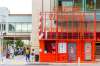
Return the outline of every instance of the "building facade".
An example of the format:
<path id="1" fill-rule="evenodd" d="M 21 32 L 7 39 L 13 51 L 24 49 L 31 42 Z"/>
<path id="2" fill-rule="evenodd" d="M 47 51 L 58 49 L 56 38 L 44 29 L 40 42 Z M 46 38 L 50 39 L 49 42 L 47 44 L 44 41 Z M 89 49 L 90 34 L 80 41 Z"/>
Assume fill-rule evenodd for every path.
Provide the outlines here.
<path id="1" fill-rule="evenodd" d="M 3 33 L 4 33 L 6 29 L 5 25 L 6 26 L 7 21 L 9 12 L 7 8 L 3 7 L 0 7 L 0 61 L 2 61 L 3 47 L 2 49 L 3 43 Z"/>
<path id="2" fill-rule="evenodd" d="M 99 0 L 40 0 L 40 1 L 37 1 L 35 0 L 33 1 L 33 4 L 35 4 L 33 5 L 33 18 L 32 19 L 33 20 L 33 28 L 32 29 L 33 31 L 32 31 L 32 44 L 33 44 L 33 46 L 35 49 L 38 49 L 39 52 L 40 52 L 40 62 L 59 62 L 60 61 L 60 62 L 64 62 L 64 60 L 63 59 L 65 59 L 66 62 L 68 62 L 68 60 L 69 58 L 68 58 L 68 53 L 69 51 L 68 50 L 70 50 L 70 49 L 68 49 L 68 47 L 67 48 L 65 46 L 67 45 L 68 46 L 71 47 L 72 46 L 72 47 L 76 47 L 76 48 L 74 48 L 76 51 L 72 51 L 76 53 L 79 53 L 79 54 L 75 54 L 73 56 L 74 57 L 74 60 L 76 58 L 76 60 L 78 60 L 78 57 L 80 57 L 81 62 L 84 62 L 87 61 L 86 58 L 91 60 L 89 60 L 89 63 L 90 61 L 96 61 L 96 58 L 99 58 L 100 57 L 99 51 L 100 50 L 99 47 L 100 45 L 99 45 L 100 40 L 99 40 L 99 35 L 100 33 L 99 33 L 100 32 L 100 29 L 99 29 L 100 23 L 99 22 L 100 21 L 99 17 L 100 18 L 100 15 L 99 12 L 100 12 L 100 7 L 99 7 L 100 5 L 99 5 Z M 70 28 L 72 26 L 72 24 L 68 23 L 68 27 L 69 28 L 68 31 L 65 31 L 66 29 L 65 27 L 66 25 L 65 25 L 66 23 L 59 23 L 63 21 L 66 19 L 67 22 L 67 17 L 68 17 L 68 15 L 67 16 L 58 16 L 58 21 L 53 20 L 55 19 L 55 16 L 53 16 L 55 14 L 56 11 L 57 13 L 61 11 L 64 11 L 65 13 L 68 14 L 68 12 L 66 13 L 66 11 L 70 10 L 69 11 L 73 11 L 74 10 L 73 8 L 75 7 L 76 9 L 75 11 L 78 13 L 82 12 L 81 13 L 85 13 L 85 17 L 84 16 L 81 16 L 81 14 L 80 14 L 80 17 L 78 17 L 79 18 L 79 22 L 82 22 L 82 20 L 81 20 L 84 17 L 85 19 L 83 19 L 83 22 L 86 23 L 86 24 L 83 25 L 84 26 L 83 28 L 85 29 L 83 30 L 84 32 L 88 31 L 88 32 L 92 32 L 94 35 L 93 35 L 95 38 L 89 42 L 88 42 L 89 40 L 83 41 L 83 42 L 81 40 L 79 44 L 76 42 L 76 44 L 72 42 L 70 42 L 70 40 L 68 38 L 66 38 L 66 36 L 64 35 L 64 33 L 62 33 L 63 35 L 60 34 L 58 34 L 58 37 L 65 37 L 65 39 L 68 39 L 68 41 L 66 40 L 65 42 L 64 40 L 60 40 L 58 39 L 58 41 L 54 41 L 54 39 L 52 39 L 52 37 L 55 38 L 57 36 L 53 32 L 56 32 L 57 30 L 56 29 L 52 29 L 50 25 L 52 25 L 52 27 L 55 27 L 56 28 L 55 26 L 56 22 L 58 22 L 58 25 L 60 25 L 58 26 L 58 31 L 60 31 L 62 29 L 62 32 L 65 31 L 65 32 L 71 32 L 72 31 L 73 35 L 74 33 L 73 32 L 76 31 L 77 32 L 76 30 L 77 30 L 75 26 L 75 24 L 76 24 L 76 26 L 79 26 L 79 25 L 77 25 L 77 23 L 73 24 L 74 27 L 73 28 L 74 28 L 74 31 Z M 52 48 L 55 48 L 55 47 L 52 46 L 56 46 L 56 50 L 55 51 L 57 53 L 51 55 L 52 51 L 54 51 Z M 66 49 L 66 51 L 65 50 L 66 54 L 64 55 L 64 53 L 62 53 L 57 55 L 58 52 L 60 52 L 60 49 L 61 49 L 61 52 L 64 52 L 64 50 Z M 79 50 L 79 49 L 82 49 L 83 48 L 83 50 L 81 51 L 80 52 L 82 52 L 82 53 L 79 53 L 79 51 L 77 51 L 77 49 Z M 88 52 L 88 51 L 85 50 L 89 47 L 90 49 L 89 49 L 89 53 L 86 53 L 86 52 Z M 77 45 L 81 45 L 81 48 L 77 47 Z M 87 35 L 92 37 L 92 34 L 90 36 L 89 33 L 85 35 Z M 63 25 L 63 27 L 61 28 L 59 26 L 62 26 Z M 71 20 L 76 21 L 70 18 Z M 39 13 L 41 13 L 39 17 Z M 43 26 L 41 27 L 41 24 L 42 24 Z M 50 45 L 50 41 L 52 45 Z M 37 3 L 39 3 L 38 6 Z M 34 5 L 37 7 L 34 7 Z M 60 13 L 63 14 L 63 12 Z M 41 14 L 43 17 L 41 17 Z M 35 17 L 38 16 L 38 18 Z M 73 18 L 75 19 L 75 16 Z M 41 22 L 44 22 L 44 23 L 41 23 Z M 67 35 L 70 36 L 70 34 Z M 59 47 L 62 47 L 62 48 L 59 48 Z M 58 48 L 59 48 L 59 51 L 58 51 Z M 95 25 L 94 23 L 96 23 Z M 46 26 L 46 28 L 44 26 Z M 37 27 L 39 27 L 38 29 Z M 48 37 L 50 38 L 48 39 Z M 55 40 L 57 40 L 56 38 Z M 69 45 L 68 43 L 70 43 Z M 41 30 L 42 30 L 42 33 Z M 42 39 L 45 38 L 45 39 Z M 61 41 L 61 42 L 58 42 Z M 48 52 L 51 52 L 51 53 Z M 93 14 L 95 14 L 93 15 Z M 54 17 L 52 18 L 52 17 Z M 47 22 L 45 23 L 45 22 Z M 52 22 L 52 24 L 51 23 Z M 43 28 L 41 29 L 41 28 Z M 34 32 L 36 32 L 34 33 Z M 56 43 L 54 44 L 54 43 Z M 85 43 L 87 43 L 85 44 Z M 47 44 L 45 45 L 45 44 Z M 72 44 L 74 44 L 72 45 Z M 92 51 L 94 51 L 92 52 Z M 79 55 L 77 56 L 77 55 Z M 58 58 L 59 57 L 59 59 Z M 49 58 L 47 59 L 47 58 Z M 60 60 L 58 61 L 58 60 Z M 84 15 L 84 14 L 83 15 Z M 86 15 L 87 14 L 87 15 Z M 34 16 L 35 15 L 35 16 Z M 77 17 L 77 16 L 76 16 Z M 82 18 L 81 17 L 82 17 Z M 54 19 L 53 18 L 54 18 Z M 68 18 L 69 19 L 69 18 Z M 77 18 L 76 18 L 77 19 Z M 46 31 L 46 32 L 45 32 Z M 45 32 L 45 33 L 44 32 Z M 39 34 L 39 35 L 38 35 Z M 44 36 L 45 35 L 45 36 Z M 60 36 L 61 35 L 61 36 Z M 85 38 L 85 37 L 84 37 Z M 51 39 L 50 39 L 51 38 Z M 85 39 L 84 39 L 85 40 Z M 45 40 L 45 41 L 44 41 Z M 84 43 L 84 44 L 83 43 Z M 71 44 L 71 45 L 70 44 Z M 85 54 L 86 53 L 86 54 Z M 74 56 L 75 55 L 75 56 Z M 80 56 L 79 56 L 80 55 Z M 48 56 L 48 57 L 47 57 Z M 50 58 L 50 59 L 49 59 Z M 52 58 L 52 59 L 51 59 Z M 61 59 L 62 58 L 62 59 Z"/>
<path id="3" fill-rule="evenodd" d="M 25 45 L 31 45 L 30 42 L 31 38 L 30 40 L 31 36 L 32 28 L 32 14 L 10 14 L 8 9 L 4 7 L 0 7 L 0 57 L 4 56 L 6 54 L 6 50 L 8 45 L 7 46 L 6 41 L 11 40 L 9 41 L 14 41 L 15 42 L 17 40 L 22 40 L 23 41 Z M 15 48 L 15 43 L 13 45 Z M 3 58 L 0 58 L 0 62 L 1 60 Z"/>
<path id="4" fill-rule="evenodd" d="M 28 39 L 30 39 L 29 36 L 30 38 L 30 34 L 32 30 L 32 15 L 30 14 L 9 14 L 8 21 L 7 20 L 7 24 L 6 28 L 7 26 L 6 32 L 6 36 L 4 37 L 11 37 L 12 34 L 12 36 L 16 35 L 16 38 L 18 36 L 22 36 L 24 38 L 25 35 L 27 38 Z"/>

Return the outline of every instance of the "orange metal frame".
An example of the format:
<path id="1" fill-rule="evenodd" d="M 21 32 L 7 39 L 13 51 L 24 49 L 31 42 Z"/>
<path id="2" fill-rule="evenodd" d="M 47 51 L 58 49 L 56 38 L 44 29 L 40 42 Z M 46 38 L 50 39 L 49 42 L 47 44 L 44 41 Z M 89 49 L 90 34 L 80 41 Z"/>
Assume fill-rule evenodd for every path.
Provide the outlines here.
<path id="1" fill-rule="evenodd" d="M 55 10 L 52 12 L 41 12 L 40 15 L 40 28 L 39 35 L 43 34 L 43 35 L 39 40 L 40 44 L 40 48 L 42 51 L 40 53 L 40 62 L 68 62 L 68 52 L 66 49 L 67 52 L 65 53 L 58 53 L 58 43 L 61 42 L 66 42 L 67 45 L 66 46 L 68 49 L 68 43 L 71 42 L 71 43 L 74 42 L 76 43 L 76 61 L 74 62 L 78 62 L 78 57 L 80 57 L 81 62 L 85 62 L 85 55 L 84 50 L 85 50 L 84 48 L 85 42 L 90 42 L 92 47 L 92 48 L 91 52 L 92 51 L 91 55 L 92 53 L 91 59 L 92 57 L 91 61 L 95 61 L 95 49 L 96 33 L 96 16 L 95 12 L 91 14 L 90 13 L 82 12 L 76 12 L 78 11 L 78 7 L 73 7 L 72 10 L 71 14 L 70 12 L 59 11 Z M 56 45 L 56 53 L 52 54 L 49 53 L 45 54 L 44 51 L 45 41 L 55 41 Z M 88 18 L 88 20 L 84 19 L 87 17 L 85 16 L 92 16 L 93 18 L 93 31 L 91 32 L 89 27 L 92 27 L 90 26 L 87 27 L 89 28 L 85 28 L 84 25 L 86 23 L 88 25 L 92 24 L 91 23 L 90 21 L 92 20 Z M 79 28 L 78 26 L 77 31 L 75 30 L 74 23 L 77 18 L 78 23 L 77 21 Z M 68 21 L 69 17 L 71 20 L 71 29 L 69 29 L 68 25 L 69 23 L 69 19 Z M 63 21 L 67 22 L 64 24 L 66 24 L 66 28 L 64 27 L 63 26 Z M 54 21 L 55 20 L 56 25 L 55 29 L 53 25 Z M 46 26 L 49 21 L 49 23 L 50 27 L 48 28 L 46 27 L 48 26 Z M 60 28 L 58 25 L 60 22 Z M 67 10 L 68 7 L 64 8 Z M 69 31 L 70 30 L 72 31 Z"/>

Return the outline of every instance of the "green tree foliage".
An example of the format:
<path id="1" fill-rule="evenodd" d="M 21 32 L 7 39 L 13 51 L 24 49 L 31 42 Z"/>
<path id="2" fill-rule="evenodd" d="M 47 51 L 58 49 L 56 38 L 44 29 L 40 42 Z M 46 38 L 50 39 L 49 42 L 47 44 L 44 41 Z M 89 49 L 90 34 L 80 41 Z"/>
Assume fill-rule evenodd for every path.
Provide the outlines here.
<path id="1" fill-rule="evenodd" d="M 4 39 L 3 44 L 9 46 L 14 46 L 14 41 L 12 40 L 5 40 Z M 21 47 L 23 47 L 24 43 L 22 40 L 17 40 L 15 41 L 16 47 L 16 48 Z"/>
<path id="2" fill-rule="evenodd" d="M 14 41 L 12 40 L 6 40 L 6 42 L 5 40 L 6 44 L 12 46 L 10 45 L 14 44 Z"/>
<path id="3" fill-rule="evenodd" d="M 15 45 L 16 43 L 16 47 L 23 47 L 24 43 L 22 40 L 16 40 Z"/>

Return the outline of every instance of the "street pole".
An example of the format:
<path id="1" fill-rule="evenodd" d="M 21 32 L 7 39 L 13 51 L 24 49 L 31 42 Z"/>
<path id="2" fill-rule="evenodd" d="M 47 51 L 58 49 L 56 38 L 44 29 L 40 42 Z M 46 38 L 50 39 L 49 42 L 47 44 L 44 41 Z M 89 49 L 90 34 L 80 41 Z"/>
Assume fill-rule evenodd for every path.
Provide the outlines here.
<path id="1" fill-rule="evenodd" d="M 0 31 L 0 62 L 2 62 L 2 46 L 1 43 L 2 45 L 2 40 L 1 33 Z"/>
<path id="2" fill-rule="evenodd" d="M 1 41 L 0 44 L 0 61 L 3 62 L 3 32 L 2 34 L 3 28 L 3 24 L 1 22 L 1 28 L 0 32 L 1 30 L 0 41 Z"/>
<path id="3" fill-rule="evenodd" d="M 3 32 L 2 34 L 2 63 L 3 61 Z"/>
<path id="4" fill-rule="evenodd" d="M 80 66 L 80 57 L 78 57 L 78 66 Z"/>

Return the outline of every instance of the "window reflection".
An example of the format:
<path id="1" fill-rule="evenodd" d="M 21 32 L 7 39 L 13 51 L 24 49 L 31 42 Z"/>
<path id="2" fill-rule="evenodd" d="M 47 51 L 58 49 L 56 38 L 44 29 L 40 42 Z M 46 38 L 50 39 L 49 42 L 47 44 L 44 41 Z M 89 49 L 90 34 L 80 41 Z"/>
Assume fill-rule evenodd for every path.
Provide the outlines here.
<path id="1" fill-rule="evenodd" d="M 9 22 L 8 27 L 9 32 L 31 32 L 32 28 L 32 24 L 30 23 L 10 23 Z M 5 27 L 4 28 L 5 30 Z"/>
<path id="2" fill-rule="evenodd" d="M 74 6 L 82 8 L 82 0 L 74 0 Z"/>
<path id="3" fill-rule="evenodd" d="M 22 32 L 27 32 L 27 24 L 22 24 Z"/>
<path id="4" fill-rule="evenodd" d="M 94 10 L 95 6 L 95 0 L 86 0 L 86 10 Z"/>
<path id="5" fill-rule="evenodd" d="M 74 7 L 72 6 L 76 7 L 80 7 L 78 8 L 82 9 L 83 5 L 82 1 L 83 3 L 83 0 L 58 0 L 58 6 L 69 7 Z"/>
<path id="6" fill-rule="evenodd" d="M 0 24 L 0 31 L 6 31 L 6 24 Z"/>
<path id="7" fill-rule="evenodd" d="M 11 32 L 15 31 L 15 24 L 9 24 L 9 31 L 13 31 Z"/>
<path id="8" fill-rule="evenodd" d="M 96 9 L 100 9 L 100 0 L 96 0 Z"/>
<path id="9" fill-rule="evenodd" d="M 16 24 L 16 32 L 21 32 L 21 24 Z"/>
<path id="10" fill-rule="evenodd" d="M 28 24 L 28 29 L 27 27 L 28 32 L 31 32 L 32 30 L 32 25 L 30 24 Z"/>

